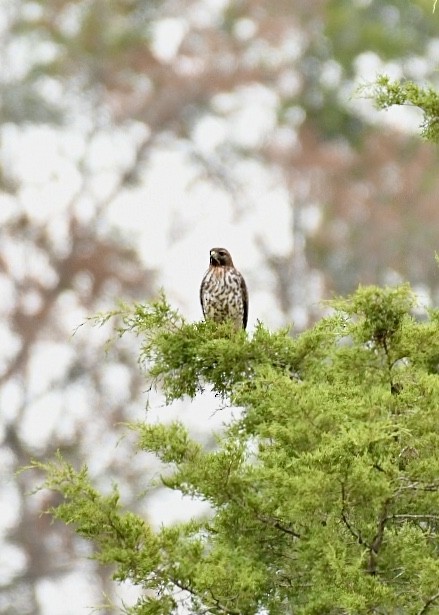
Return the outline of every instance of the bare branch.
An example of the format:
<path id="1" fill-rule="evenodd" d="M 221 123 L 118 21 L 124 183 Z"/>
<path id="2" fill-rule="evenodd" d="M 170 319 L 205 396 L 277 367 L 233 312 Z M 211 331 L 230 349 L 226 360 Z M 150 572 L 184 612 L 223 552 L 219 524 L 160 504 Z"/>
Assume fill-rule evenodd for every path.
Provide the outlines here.
<path id="1" fill-rule="evenodd" d="M 284 533 L 288 534 L 296 538 L 300 538 L 301 536 L 299 533 L 284 525 L 277 519 L 258 515 L 257 518 L 261 521 L 268 524 Z"/>
<path id="2" fill-rule="evenodd" d="M 425 615 L 431 605 L 438 599 L 439 599 L 439 592 L 437 592 L 437 593 L 430 597 L 421 609 L 419 610 L 417 615 Z"/>
<path id="3" fill-rule="evenodd" d="M 401 480 L 410 481 L 409 483 L 400 487 L 399 491 L 411 490 L 415 491 L 419 491 L 434 492 L 439 491 L 439 482 L 425 483 L 418 481 L 412 481 L 405 477 L 401 477 Z"/>
<path id="4" fill-rule="evenodd" d="M 349 520 L 346 509 L 346 497 L 345 484 L 344 481 L 341 485 L 342 507 L 341 514 L 341 518 L 346 527 L 359 544 L 366 546 L 369 550 L 371 547 L 363 538 L 360 531 L 356 530 L 352 525 Z"/>
<path id="5" fill-rule="evenodd" d="M 429 521 L 439 521 L 439 515 L 427 514 L 398 514 L 387 517 L 387 520 L 405 521 L 406 520 Z"/>
<path id="6" fill-rule="evenodd" d="M 368 566 L 368 571 L 371 575 L 376 574 L 377 562 L 377 557 L 383 541 L 386 524 L 389 517 L 387 513 L 393 498 L 393 497 L 386 499 L 383 505 L 381 514 L 378 523 L 377 527 L 377 531 L 374 537 L 370 547 L 369 561 Z"/>
<path id="7" fill-rule="evenodd" d="M 171 578 L 172 583 L 177 587 L 182 590 L 187 592 L 195 598 L 201 599 L 201 597 L 189 582 L 186 583 L 175 578 Z M 222 604 L 219 599 L 215 597 L 210 587 L 207 591 L 210 595 L 210 599 L 214 602 L 216 610 L 217 608 L 225 614 L 223 615 L 241 615 L 238 611 L 231 610 L 226 607 Z M 207 607 L 203 612 L 203 614 L 207 615 L 208 613 L 212 613 L 211 608 Z"/>

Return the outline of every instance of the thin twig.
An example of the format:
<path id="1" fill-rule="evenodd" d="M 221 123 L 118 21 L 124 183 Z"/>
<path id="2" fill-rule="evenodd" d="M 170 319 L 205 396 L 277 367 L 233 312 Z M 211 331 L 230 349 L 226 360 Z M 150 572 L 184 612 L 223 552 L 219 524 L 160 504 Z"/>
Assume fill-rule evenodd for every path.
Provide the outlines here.
<path id="1" fill-rule="evenodd" d="M 385 500 L 383 506 L 382 511 L 377 527 L 377 531 L 371 544 L 369 557 L 368 572 L 373 575 L 376 573 L 377 561 L 377 557 L 383 541 L 386 524 L 389 518 L 388 513 L 387 515 L 393 497 Z"/>
<path id="2" fill-rule="evenodd" d="M 396 514 L 388 517 L 387 516 L 387 520 L 413 520 L 426 521 L 430 520 L 431 521 L 439 521 L 439 515 L 427 514 Z"/>
<path id="3" fill-rule="evenodd" d="M 422 484 L 421 482 L 417 481 L 413 481 L 409 483 L 411 484 L 403 485 L 399 488 L 399 491 L 408 490 L 421 491 L 434 492 L 439 491 L 439 484 L 438 482 Z M 404 476 L 403 479 L 407 480 Z"/>
<path id="4" fill-rule="evenodd" d="M 346 498 L 345 485 L 343 481 L 341 485 L 342 497 L 342 503 L 341 518 L 346 527 L 359 544 L 365 546 L 369 549 L 371 549 L 371 547 L 363 538 L 360 531 L 356 530 L 351 524 L 348 518 L 346 508 Z"/>
<path id="5" fill-rule="evenodd" d="M 434 602 L 439 598 L 439 592 L 437 592 L 437 593 L 430 597 L 421 609 L 419 610 L 417 615 L 424 615 L 432 604 Z"/>

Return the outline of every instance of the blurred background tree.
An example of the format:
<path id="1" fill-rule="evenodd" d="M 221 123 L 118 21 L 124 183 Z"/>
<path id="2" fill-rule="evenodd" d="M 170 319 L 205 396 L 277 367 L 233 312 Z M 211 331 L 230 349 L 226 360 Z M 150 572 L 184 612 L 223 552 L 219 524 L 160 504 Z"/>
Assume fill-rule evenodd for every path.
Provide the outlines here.
<path id="1" fill-rule="evenodd" d="M 416 136 L 423 114 L 406 110 L 377 113 L 370 102 L 355 96 L 356 89 L 379 73 L 436 85 L 439 50 L 437 19 L 430 1 L 335 0 L 245 1 L 35 0 L 0 3 L 2 72 L 0 82 L 0 283 L 2 291 L 1 434 L 2 439 L 0 613 L 78 613 L 67 601 L 51 612 L 44 597 L 58 588 L 86 586 L 88 605 L 113 591 L 84 558 L 84 545 L 38 516 L 43 503 L 24 495 L 31 487 L 24 476 L 15 482 L 14 471 L 34 457 L 47 458 L 59 447 L 69 459 L 88 460 L 93 477 L 105 485 L 114 477 L 127 486 L 123 495 L 133 508 L 147 473 L 157 470 L 152 460 L 132 459 L 120 438 L 119 422 L 143 415 L 143 386 L 132 347 L 119 348 L 105 358 L 101 349 L 107 332 L 81 330 L 71 339 L 71 332 L 91 313 L 113 306 L 117 297 L 149 298 L 163 284 L 171 297 L 195 318 L 196 286 L 172 287 L 175 262 L 180 276 L 198 259 L 194 229 L 203 234 L 203 219 L 222 219 L 233 225 L 241 237 L 254 314 L 273 326 L 294 320 L 301 329 L 321 315 L 317 302 L 325 296 L 352 291 L 360 283 L 384 284 L 407 279 L 427 302 L 437 302 L 439 287 L 435 261 L 438 193 L 437 149 Z"/>

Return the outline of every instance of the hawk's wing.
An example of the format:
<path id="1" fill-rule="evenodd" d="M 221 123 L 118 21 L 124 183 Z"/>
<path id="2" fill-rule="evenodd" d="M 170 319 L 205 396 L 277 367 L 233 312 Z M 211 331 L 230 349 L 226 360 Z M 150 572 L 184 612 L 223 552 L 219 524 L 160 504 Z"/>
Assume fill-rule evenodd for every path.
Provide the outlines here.
<path id="1" fill-rule="evenodd" d="M 245 281 L 243 276 L 240 273 L 240 283 L 243 305 L 243 328 L 246 329 L 248 318 L 248 310 L 249 304 L 248 293 Z"/>
<path id="2" fill-rule="evenodd" d="M 200 301 L 203 313 L 204 318 L 206 318 L 206 314 L 204 302 L 205 294 L 205 288 L 209 271 L 208 269 L 203 277 L 200 287 Z"/>

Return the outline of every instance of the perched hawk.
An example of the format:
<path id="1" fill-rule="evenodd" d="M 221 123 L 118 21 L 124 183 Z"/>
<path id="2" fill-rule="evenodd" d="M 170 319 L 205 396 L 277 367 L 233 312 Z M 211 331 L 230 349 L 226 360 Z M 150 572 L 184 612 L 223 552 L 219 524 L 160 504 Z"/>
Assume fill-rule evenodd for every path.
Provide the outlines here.
<path id="1" fill-rule="evenodd" d="M 202 281 L 200 289 L 200 298 L 204 317 L 218 322 L 223 322 L 229 319 L 234 323 L 236 329 L 246 328 L 248 315 L 248 295 L 246 286 L 243 276 L 234 266 L 230 253 L 225 248 L 212 248 L 210 252 L 210 265 Z"/>

